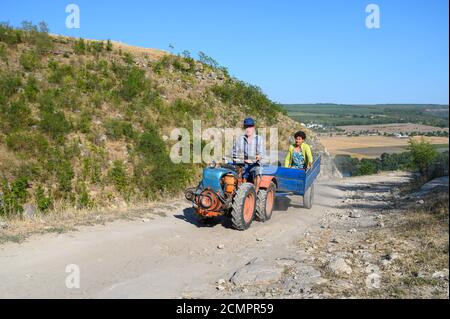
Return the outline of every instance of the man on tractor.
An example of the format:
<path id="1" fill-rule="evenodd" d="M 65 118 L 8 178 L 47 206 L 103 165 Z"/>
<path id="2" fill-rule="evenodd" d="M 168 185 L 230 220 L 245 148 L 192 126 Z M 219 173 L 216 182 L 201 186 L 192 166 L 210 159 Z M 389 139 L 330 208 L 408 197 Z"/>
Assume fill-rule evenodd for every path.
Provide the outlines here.
<path id="1" fill-rule="evenodd" d="M 236 160 L 238 158 L 243 158 L 245 164 L 243 173 L 242 178 L 249 181 L 254 181 L 255 177 L 260 174 L 259 169 L 259 164 L 265 155 L 265 148 L 264 139 L 256 134 L 256 124 L 254 119 L 249 117 L 244 120 L 243 125 L 245 132 L 245 134 L 237 138 L 233 145 L 232 156 L 233 160 Z"/>

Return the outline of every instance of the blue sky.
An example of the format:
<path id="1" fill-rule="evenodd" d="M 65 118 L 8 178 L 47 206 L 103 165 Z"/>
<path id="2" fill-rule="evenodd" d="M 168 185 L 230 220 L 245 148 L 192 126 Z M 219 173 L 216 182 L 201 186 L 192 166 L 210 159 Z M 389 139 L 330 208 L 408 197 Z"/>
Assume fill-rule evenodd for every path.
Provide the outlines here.
<path id="1" fill-rule="evenodd" d="M 114 1 L 96 0 L 47 1 L 1 0 L 0 5 L 0 21 L 6 21 L 15 26 L 25 19 L 36 23 L 42 20 L 47 22 L 52 33 L 95 39 L 112 39 L 134 45 L 168 50 L 169 43 L 173 44 L 177 53 L 187 49 L 193 53 L 202 51 L 213 57 L 229 69 L 234 76 L 261 87 L 275 101 L 285 103 L 440 103 L 449 104 L 448 0 L 366 0 L 342 0 L 290 1 L 240 0 Z M 379 5 L 381 16 L 379 29 L 368 29 L 365 25 L 366 14 L 365 9 L 370 2 Z M 66 29 L 65 22 L 67 15 L 64 8 L 71 3 L 77 4 L 80 9 L 80 29 Z"/>

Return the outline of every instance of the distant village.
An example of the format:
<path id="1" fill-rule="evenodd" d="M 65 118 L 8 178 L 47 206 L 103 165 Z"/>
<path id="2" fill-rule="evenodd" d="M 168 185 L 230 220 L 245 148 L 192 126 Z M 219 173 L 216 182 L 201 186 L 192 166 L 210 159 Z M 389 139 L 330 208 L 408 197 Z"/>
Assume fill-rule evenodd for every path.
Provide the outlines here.
<path id="1" fill-rule="evenodd" d="M 363 125 L 341 126 L 330 126 L 318 123 L 311 122 L 309 123 L 301 123 L 302 126 L 314 131 L 320 135 L 330 135 L 365 136 L 387 136 L 402 139 L 407 139 L 413 136 L 431 136 L 448 137 L 449 133 L 448 129 L 438 129 L 438 128 L 431 130 L 425 126 L 417 125 L 411 125 L 411 128 L 415 128 L 417 130 L 407 130 L 409 125 L 401 124 L 397 128 L 391 124 L 381 125 Z"/>

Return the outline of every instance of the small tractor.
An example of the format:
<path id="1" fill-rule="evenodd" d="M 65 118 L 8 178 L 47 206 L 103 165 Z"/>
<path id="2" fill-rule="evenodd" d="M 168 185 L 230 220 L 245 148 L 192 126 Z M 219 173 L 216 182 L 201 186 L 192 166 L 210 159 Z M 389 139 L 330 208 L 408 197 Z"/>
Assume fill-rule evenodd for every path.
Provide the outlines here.
<path id="1" fill-rule="evenodd" d="M 238 230 L 247 230 L 254 219 L 264 222 L 271 218 L 276 196 L 285 196 L 291 194 L 303 196 L 303 200 L 305 208 L 311 208 L 314 195 L 314 182 L 320 171 L 320 158 L 319 156 L 308 171 L 300 169 L 285 168 L 280 166 L 261 165 L 257 162 L 258 169 L 256 174 L 248 179 L 243 178 L 245 164 L 243 159 L 236 159 L 225 164 L 212 163 L 203 170 L 203 177 L 198 186 L 186 189 L 185 194 L 186 199 L 192 203 L 197 215 L 202 222 L 207 222 L 215 217 L 223 215 L 230 218 L 232 226 Z"/>
<path id="2" fill-rule="evenodd" d="M 213 163 L 208 167 L 203 170 L 203 177 L 197 188 L 188 188 L 185 192 L 186 199 L 192 202 L 199 218 L 205 222 L 217 216 L 223 215 L 230 217 L 232 225 L 235 229 L 244 230 L 250 226 L 255 217 L 260 221 L 268 221 L 271 217 L 275 198 L 276 186 L 273 176 L 264 176 L 257 174 L 253 179 L 250 175 L 249 180 L 242 178 L 245 164 L 242 159 L 234 159 L 233 163 L 223 164 L 219 164 Z"/>

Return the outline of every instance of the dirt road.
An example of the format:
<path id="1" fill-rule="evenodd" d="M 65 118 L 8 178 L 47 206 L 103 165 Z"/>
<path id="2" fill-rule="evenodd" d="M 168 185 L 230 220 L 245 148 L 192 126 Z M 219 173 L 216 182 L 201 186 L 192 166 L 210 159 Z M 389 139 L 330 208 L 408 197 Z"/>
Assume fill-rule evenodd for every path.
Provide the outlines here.
<path id="1" fill-rule="evenodd" d="M 310 210 L 303 209 L 301 197 L 290 197 L 289 209 L 275 211 L 271 220 L 265 223 L 254 222 L 249 230 L 241 232 L 229 228 L 224 220 L 219 220 L 217 224 L 206 226 L 198 224 L 187 202 L 174 202 L 168 205 L 162 216 L 151 214 L 147 218 L 131 221 L 118 221 L 104 225 L 82 227 L 75 231 L 63 234 L 49 234 L 33 237 L 21 244 L 11 243 L 0 246 L 0 298 L 143 298 L 252 297 L 252 291 L 241 290 L 239 294 L 224 288 L 232 282 L 238 284 L 275 279 L 287 270 L 282 267 L 299 263 L 307 257 L 307 253 L 298 246 L 299 239 L 321 227 L 321 221 L 325 213 L 338 210 L 346 189 L 342 180 L 330 181 L 320 181 L 316 189 L 315 206 Z M 402 183 L 406 181 L 405 177 L 392 174 L 364 179 L 364 187 L 379 185 L 388 181 Z M 66 278 L 73 273 L 66 273 L 66 267 L 73 264 L 80 269 L 80 288 L 66 288 Z M 312 269 L 301 269 L 310 277 L 319 278 Z M 279 267 L 266 267 L 264 262 L 268 262 Z M 246 264 L 255 266 L 245 268 Z"/>

